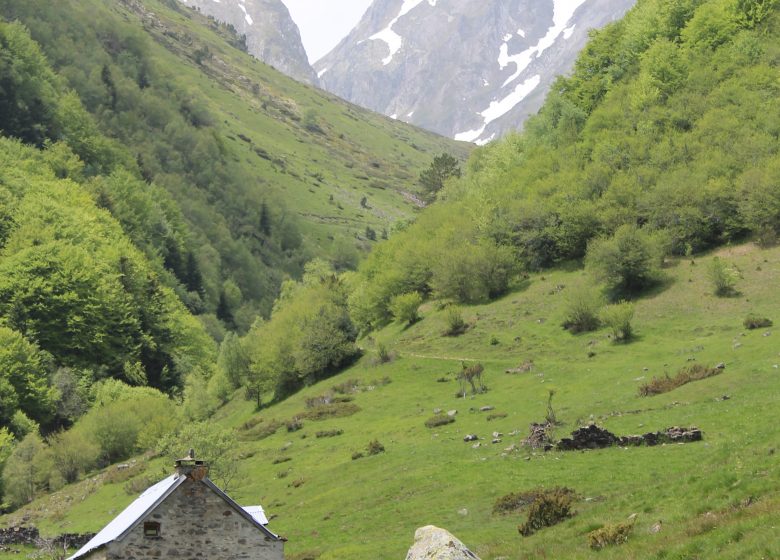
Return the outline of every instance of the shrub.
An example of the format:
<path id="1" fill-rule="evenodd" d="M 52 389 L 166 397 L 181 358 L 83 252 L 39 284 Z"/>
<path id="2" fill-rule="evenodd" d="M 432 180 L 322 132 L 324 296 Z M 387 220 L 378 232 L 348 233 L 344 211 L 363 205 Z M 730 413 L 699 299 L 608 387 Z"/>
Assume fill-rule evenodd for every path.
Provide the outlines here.
<path id="1" fill-rule="evenodd" d="M 303 423 L 296 417 L 287 422 L 286 425 L 287 432 L 292 433 L 301 430 L 303 427 Z"/>
<path id="2" fill-rule="evenodd" d="M 433 428 L 449 424 L 455 422 L 455 417 L 444 414 L 437 414 L 425 421 L 425 426 L 429 428 Z"/>
<path id="3" fill-rule="evenodd" d="M 111 466 L 108 470 L 103 480 L 104 484 L 116 484 L 128 481 L 147 470 L 147 464 L 144 462 L 136 462 L 134 463 Z"/>
<path id="4" fill-rule="evenodd" d="M 420 319 L 418 312 L 418 308 L 422 303 L 422 296 L 417 291 L 409 293 L 402 294 L 395 297 L 390 301 L 389 308 L 395 320 L 405 324 L 410 325 L 416 322 Z"/>
<path id="5" fill-rule="evenodd" d="M 713 290 L 716 296 L 723 297 L 734 295 L 736 292 L 735 287 L 737 279 L 739 275 L 737 271 L 732 268 L 727 267 L 727 265 L 716 256 L 711 262 L 708 269 L 708 275 L 713 287 Z"/>
<path id="6" fill-rule="evenodd" d="M 599 312 L 603 304 L 603 299 L 599 292 L 593 287 L 584 287 L 571 291 L 566 299 L 564 320 L 562 324 L 563 328 L 575 334 L 579 333 L 592 331 L 598 329 L 600 325 Z"/>
<path id="7" fill-rule="evenodd" d="M 709 367 L 699 364 L 694 364 L 680 370 L 676 376 L 672 378 L 667 375 L 660 378 L 654 378 L 648 383 L 641 386 L 639 392 L 639 396 L 651 396 L 668 392 L 688 383 L 714 376 L 720 373 L 723 369 Z"/>
<path id="8" fill-rule="evenodd" d="M 126 494 L 132 496 L 137 496 L 154 484 L 157 480 L 157 476 L 143 476 L 141 477 L 134 478 L 126 482 L 123 486 L 123 488 Z"/>
<path id="9" fill-rule="evenodd" d="M 634 316 L 634 305 L 628 302 L 622 301 L 619 303 L 608 306 L 601 312 L 601 320 L 611 329 L 614 342 L 628 342 L 633 336 L 633 329 L 631 323 Z"/>
<path id="10" fill-rule="evenodd" d="M 521 510 L 532 503 L 536 499 L 540 492 L 537 490 L 533 491 L 511 493 L 498 498 L 495 502 L 493 508 L 493 514 L 505 514 L 514 513 Z"/>
<path id="11" fill-rule="evenodd" d="M 353 452 L 352 456 L 351 457 L 352 460 L 357 460 L 363 458 L 365 455 L 361 452 L 357 451 L 359 452 Z"/>
<path id="12" fill-rule="evenodd" d="M 254 441 L 261 440 L 274 435 L 283 424 L 283 423 L 274 419 L 267 423 L 258 424 L 255 427 L 245 431 L 240 435 L 240 439 L 244 441 Z"/>
<path id="13" fill-rule="evenodd" d="M 333 386 L 332 389 L 333 392 L 344 395 L 358 392 L 360 385 L 360 381 L 355 379 L 351 379 L 346 381 L 339 384 Z"/>
<path id="14" fill-rule="evenodd" d="M 634 526 L 634 520 L 631 521 L 613 524 L 608 524 L 601 528 L 590 532 L 587 536 L 588 544 L 590 548 L 596 550 L 604 548 L 608 546 L 617 545 L 627 542 L 629 536 Z"/>
<path id="15" fill-rule="evenodd" d="M 318 421 L 327 419 L 344 417 L 353 415 L 361 410 L 356 404 L 348 402 L 338 402 L 319 406 L 298 415 L 301 418 L 306 418 L 314 421 Z"/>
<path id="16" fill-rule="evenodd" d="M 526 523 L 518 527 L 518 531 L 524 536 L 529 536 L 540 529 L 554 525 L 574 515 L 572 507 L 576 494 L 570 489 L 565 487 L 539 491 L 531 502 Z"/>
<path id="17" fill-rule="evenodd" d="M 488 388 L 483 381 L 483 375 L 484 367 L 479 363 L 467 366 L 462 362 L 462 368 L 457 377 L 461 387 L 457 396 L 462 397 L 466 395 L 466 384 L 470 385 L 473 396 L 474 395 L 487 392 Z"/>
<path id="18" fill-rule="evenodd" d="M 316 432 L 316 438 L 326 438 L 339 436 L 343 434 L 343 430 L 339 429 L 334 429 L 332 430 L 320 431 Z"/>
<path id="19" fill-rule="evenodd" d="M 611 299 L 614 301 L 640 292 L 656 283 L 659 279 L 661 262 L 663 253 L 660 242 L 645 231 L 635 226 L 623 225 L 617 229 L 612 237 L 596 239 L 589 244 L 585 261 L 587 269 L 597 278 L 605 283 Z"/>
<path id="20" fill-rule="evenodd" d="M 506 418 L 509 415 L 506 413 L 500 412 L 498 413 L 492 413 L 487 416 L 487 421 L 491 421 L 493 420 Z"/>
<path id="21" fill-rule="evenodd" d="M 376 455 L 385 452 L 385 447 L 377 440 L 373 440 L 368 444 L 366 449 L 369 456 Z"/>
<path id="22" fill-rule="evenodd" d="M 446 329 L 444 332 L 444 336 L 458 336 L 466 332 L 468 325 L 463 318 L 461 310 L 457 307 L 451 306 L 447 308 L 445 315 Z"/>
<path id="23" fill-rule="evenodd" d="M 290 457 L 284 456 L 286 457 L 279 457 L 273 460 L 272 464 L 276 465 L 277 464 L 282 464 L 286 462 L 288 462 L 292 460 L 292 458 Z"/>
<path id="24" fill-rule="evenodd" d="M 754 315 L 748 315 L 743 322 L 744 328 L 751 329 L 767 328 L 773 326 L 773 321 L 767 318 Z"/>

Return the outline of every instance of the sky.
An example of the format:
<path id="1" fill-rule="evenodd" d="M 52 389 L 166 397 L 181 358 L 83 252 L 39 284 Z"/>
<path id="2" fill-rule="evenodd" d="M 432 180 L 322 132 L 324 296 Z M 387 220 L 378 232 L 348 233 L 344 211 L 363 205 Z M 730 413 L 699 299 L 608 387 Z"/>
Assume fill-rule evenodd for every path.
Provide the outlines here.
<path id="1" fill-rule="evenodd" d="M 303 43 L 311 64 L 326 54 L 343 38 L 352 30 L 370 5 L 373 0 L 282 0 L 290 12 L 293 19 L 300 29 Z"/>

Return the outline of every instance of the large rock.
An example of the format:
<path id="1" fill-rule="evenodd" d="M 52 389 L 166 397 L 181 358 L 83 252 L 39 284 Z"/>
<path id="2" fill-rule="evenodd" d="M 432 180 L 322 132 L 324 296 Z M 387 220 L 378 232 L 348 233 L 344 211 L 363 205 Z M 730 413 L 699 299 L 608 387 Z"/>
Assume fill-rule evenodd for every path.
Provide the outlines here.
<path id="1" fill-rule="evenodd" d="M 415 542 L 408 552 L 406 560 L 480 560 L 477 556 L 472 552 L 458 539 L 446 530 L 433 526 L 426 526 L 418 529 L 415 533 Z"/>

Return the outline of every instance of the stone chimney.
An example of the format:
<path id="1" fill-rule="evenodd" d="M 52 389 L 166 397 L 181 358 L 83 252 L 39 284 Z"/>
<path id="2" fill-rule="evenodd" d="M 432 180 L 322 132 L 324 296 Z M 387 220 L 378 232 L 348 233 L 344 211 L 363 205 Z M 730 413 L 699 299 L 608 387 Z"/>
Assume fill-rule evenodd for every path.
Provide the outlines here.
<path id="1" fill-rule="evenodd" d="M 204 461 L 195 459 L 195 454 L 194 449 L 190 449 L 188 455 L 185 457 L 175 461 L 175 467 L 177 474 L 184 476 L 197 481 L 202 480 L 207 477 L 209 470 L 208 464 Z"/>

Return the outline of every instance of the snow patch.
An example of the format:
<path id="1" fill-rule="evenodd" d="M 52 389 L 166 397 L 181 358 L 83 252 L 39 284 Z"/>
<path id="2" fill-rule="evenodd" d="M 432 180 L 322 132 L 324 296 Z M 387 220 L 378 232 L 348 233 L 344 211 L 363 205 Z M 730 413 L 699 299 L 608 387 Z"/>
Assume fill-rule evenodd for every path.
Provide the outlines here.
<path id="1" fill-rule="evenodd" d="M 401 49 L 403 42 L 403 38 L 391 29 L 398 21 L 402 17 L 418 6 L 424 0 L 404 0 L 399 13 L 395 18 L 390 21 L 387 27 L 371 36 L 368 40 L 382 40 L 388 45 L 390 52 L 389 56 L 385 57 L 382 61 L 383 65 L 388 65 L 392 60 L 395 54 Z M 429 5 L 434 6 L 436 5 L 437 0 L 427 0 Z"/>
<path id="2" fill-rule="evenodd" d="M 534 90 L 541 82 L 541 76 L 537 74 L 516 86 L 512 92 L 500 100 L 491 102 L 489 107 L 478 114 L 483 118 L 484 125 L 481 128 L 463 132 L 455 135 L 456 140 L 471 142 L 478 141 L 486 129 L 487 125 L 506 114 L 518 104 Z"/>
<path id="3" fill-rule="evenodd" d="M 249 25 L 253 25 L 253 20 L 249 14 L 248 13 L 244 4 L 240 2 L 238 5 L 241 10 L 242 10 L 244 14 L 245 20 Z"/>
<path id="4" fill-rule="evenodd" d="M 411 118 L 414 115 L 415 111 L 412 111 L 407 114 L 407 118 Z"/>
<path id="5" fill-rule="evenodd" d="M 398 113 L 393 113 L 395 114 L 390 115 L 390 118 L 394 120 L 397 120 L 398 115 L 396 114 Z"/>
<path id="6" fill-rule="evenodd" d="M 483 87 L 487 87 L 491 84 L 490 83 L 487 79 L 483 78 Z"/>
<path id="7" fill-rule="evenodd" d="M 517 35 L 525 39 L 526 35 L 525 31 L 521 28 L 520 27 L 517 31 Z"/>
<path id="8" fill-rule="evenodd" d="M 553 24 L 537 44 L 516 55 L 508 55 L 508 44 L 505 40 L 500 47 L 498 59 L 499 66 L 502 70 L 511 63 L 516 63 L 516 72 L 503 83 L 502 88 L 515 81 L 534 59 L 540 57 L 546 49 L 553 45 L 556 39 L 563 33 L 566 40 L 573 34 L 575 25 L 569 28 L 565 27 L 576 11 L 586 0 L 554 0 L 553 15 Z M 519 35 L 522 30 L 518 30 Z"/>
<path id="9" fill-rule="evenodd" d="M 504 34 L 503 40 L 504 42 L 508 42 L 513 36 L 514 35 L 510 33 L 505 35 Z"/>
<path id="10" fill-rule="evenodd" d="M 320 78 L 330 69 L 328 68 L 324 68 L 317 73 L 317 77 Z"/>

